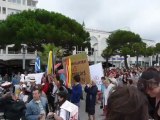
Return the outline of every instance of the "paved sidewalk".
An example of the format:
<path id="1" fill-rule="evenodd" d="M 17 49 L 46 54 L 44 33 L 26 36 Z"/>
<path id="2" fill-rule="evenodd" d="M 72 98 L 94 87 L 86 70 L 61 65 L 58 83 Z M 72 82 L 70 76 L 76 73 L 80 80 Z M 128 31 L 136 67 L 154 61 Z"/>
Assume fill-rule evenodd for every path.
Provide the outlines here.
<path id="1" fill-rule="evenodd" d="M 80 109 L 80 120 L 88 120 L 88 116 L 86 112 L 85 111 L 85 100 L 81 100 Z M 101 116 L 102 112 L 102 109 L 100 109 L 100 104 L 99 105 L 97 102 L 96 107 L 95 111 L 96 110 L 95 112 L 96 120 L 103 120 L 106 118 L 103 116 Z"/>

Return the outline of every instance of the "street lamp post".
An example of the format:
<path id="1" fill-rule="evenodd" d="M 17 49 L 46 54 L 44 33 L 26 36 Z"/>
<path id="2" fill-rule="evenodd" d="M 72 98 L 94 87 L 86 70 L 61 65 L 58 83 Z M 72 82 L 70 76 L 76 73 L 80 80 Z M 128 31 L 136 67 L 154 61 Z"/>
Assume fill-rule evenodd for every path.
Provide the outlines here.
<path id="1" fill-rule="evenodd" d="M 26 46 L 23 45 L 22 50 L 23 58 L 23 62 L 22 60 L 23 63 L 23 67 L 22 65 L 24 71 L 25 69 L 25 54 Z"/>

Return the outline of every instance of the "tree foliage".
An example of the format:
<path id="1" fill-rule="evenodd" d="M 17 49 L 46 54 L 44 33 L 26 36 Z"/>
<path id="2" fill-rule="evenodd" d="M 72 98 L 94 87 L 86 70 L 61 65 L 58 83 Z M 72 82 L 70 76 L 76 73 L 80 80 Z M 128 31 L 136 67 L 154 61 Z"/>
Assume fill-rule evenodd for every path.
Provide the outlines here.
<path id="1" fill-rule="evenodd" d="M 160 51 L 160 43 L 157 43 L 155 47 L 156 54 L 157 52 L 159 55 Z"/>
<path id="2" fill-rule="evenodd" d="M 34 49 L 38 49 L 38 51 L 41 47 L 42 42 L 43 43 L 47 44 L 48 43 L 54 43 L 55 46 L 60 46 L 63 48 L 68 49 L 66 50 L 71 51 L 73 50 L 73 46 L 77 45 L 84 46 L 90 45 L 89 42 L 89 33 L 84 30 L 83 26 L 74 20 L 67 17 L 61 14 L 53 12 L 49 12 L 45 10 L 37 9 L 33 11 L 29 10 L 25 11 L 15 14 L 8 16 L 6 20 L 2 21 L 0 21 L 0 39 L 1 47 L 6 45 L 9 44 L 14 44 L 18 47 L 23 43 Z M 84 41 L 86 41 L 85 44 L 84 43 L 83 45 Z"/>
<path id="3" fill-rule="evenodd" d="M 138 57 L 141 55 L 145 55 L 146 47 L 146 43 L 142 42 L 136 42 L 138 43 L 134 43 L 132 47 L 134 48 L 132 48 L 133 54 L 133 56 L 136 56 L 136 64 L 138 67 Z"/>
<path id="4" fill-rule="evenodd" d="M 145 55 L 148 56 L 154 55 L 156 52 L 155 51 L 155 47 L 151 46 L 147 47 L 146 50 Z"/>
<path id="5" fill-rule="evenodd" d="M 40 56 L 42 64 L 45 65 L 47 65 L 48 61 L 48 56 L 50 51 L 53 51 L 53 54 L 56 55 L 57 58 L 59 58 L 63 56 L 63 49 L 61 47 L 57 47 L 53 44 L 43 44 L 42 47 L 43 48 L 42 52 L 38 52 L 39 57 Z"/>
<path id="6" fill-rule="evenodd" d="M 105 48 L 107 49 L 104 49 L 101 55 L 105 60 L 106 58 L 106 69 L 108 66 L 108 62 L 109 58 L 113 55 L 113 51 L 112 48 L 108 47 Z"/>
<path id="7" fill-rule="evenodd" d="M 112 48 L 115 53 L 120 55 L 123 56 L 124 56 L 124 60 L 126 68 L 128 68 L 127 59 L 127 55 L 135 54 L 134 53 L 133 49 L 132 49 L 134 44 L 137 43 L 141 43 L 142 41 L 139 35 L 134 33 L 130 31 L 119 30 L 114 32 L 108 37 L 107 41 L 108 47 Z"/>

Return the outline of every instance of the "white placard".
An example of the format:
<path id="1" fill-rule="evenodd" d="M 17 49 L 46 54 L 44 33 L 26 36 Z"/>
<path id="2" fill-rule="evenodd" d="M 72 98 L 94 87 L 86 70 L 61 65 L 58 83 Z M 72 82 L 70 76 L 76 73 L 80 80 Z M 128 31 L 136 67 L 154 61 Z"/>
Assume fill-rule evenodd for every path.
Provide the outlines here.
<path id="1" fill-rule="evenodd" d="M 98 90 L 101 90 L 101 86 L 102 82 L 101 81 L 101 77 L 105 76 L 104 75 L 102 65 L 102 63 L 97 63 L 99 64 L 96 64 L 89 66 L 91 78 L 92 81 L 96 81 L 96 84 L 98 88 Z"/>
<path id="2" fill-rule="evenodd" d="M 67 110 L 66 111 L 70 112 L 70 119 L 68 120 L 78 120 L 78 106 L 77 106 L 70 102 L 66 100 L 62 105 L 60 108 L 63 109 Z"/>
<path id="3" fill-rule="evenodd" d="M 36 83 L 37 84 L 41 84 L 41 80 L 44 73 L 45 72 L 41 73 L 37 73 L 27 74 L 29 75 L 25 76 L 25 80 L 23 81 L 28 81 L 30 77 L 35 77 Z M 24 74 L 21 74 L 21 79 L 24 79 Z"/>

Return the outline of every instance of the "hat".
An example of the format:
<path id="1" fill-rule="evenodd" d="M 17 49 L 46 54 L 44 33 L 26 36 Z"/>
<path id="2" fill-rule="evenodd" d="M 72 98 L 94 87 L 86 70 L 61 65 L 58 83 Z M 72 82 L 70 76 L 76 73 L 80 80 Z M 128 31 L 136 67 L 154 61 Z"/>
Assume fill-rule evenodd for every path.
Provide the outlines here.
<path id="1" fill-rule="evenodd" d="M 11 84 L 11 82 L 6 82 L 0 85 L 3 87 L 10 86 Z"/>
<path id="2" fill-rule="evenodd" d="M 36 82 L 36 81 L 34 76 L 30 76 L 29 82 Z"/>

